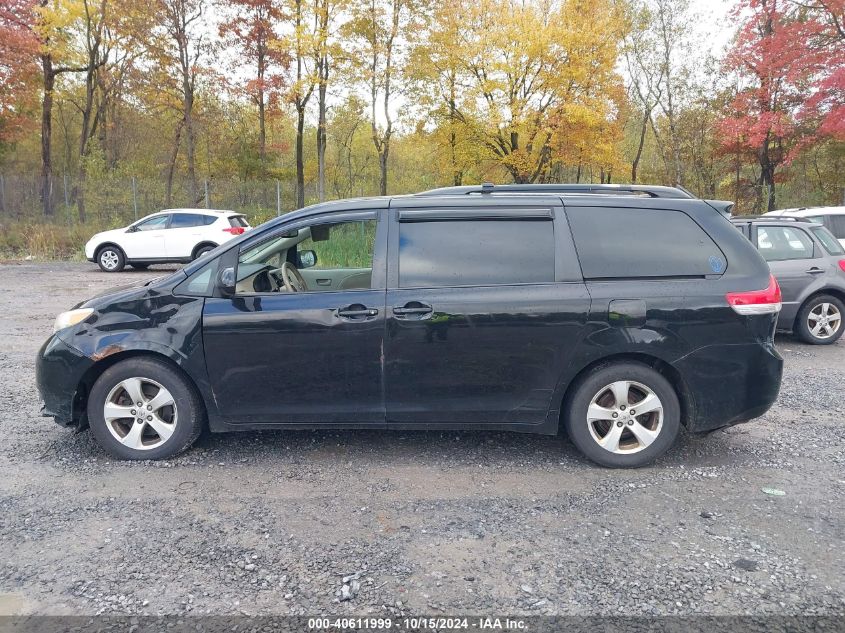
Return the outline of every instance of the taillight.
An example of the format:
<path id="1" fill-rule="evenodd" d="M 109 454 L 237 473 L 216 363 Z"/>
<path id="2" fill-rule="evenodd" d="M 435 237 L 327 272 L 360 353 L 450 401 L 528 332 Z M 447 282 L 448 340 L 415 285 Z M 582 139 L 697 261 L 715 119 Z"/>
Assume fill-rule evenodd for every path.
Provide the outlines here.
<path id="1" fill-rule="evenodd" d="M 245 232 L 245 228 L 243 227 L 238 226 L 234 227 L 227 227 L 222 230 L 233 235 L 240 235 L 244 233 Z"/>
<path id="2" fill-rule="evenodd" d="M 727 293 L 726 298 L 729 304 L 738 314 L 745 315 L 760 315 L 780 312 L 782 298 L 780 289 L 777 281 L 774 276 L 770 274 L 769 284 L 767 289 L 743 292 Z"/>
<path id="3" fill-rule="evenodd" d="M 843 270 L 844 273 L 845 271 L 845 260 L 838 260 L 838 264 L 841 270 Z"/>

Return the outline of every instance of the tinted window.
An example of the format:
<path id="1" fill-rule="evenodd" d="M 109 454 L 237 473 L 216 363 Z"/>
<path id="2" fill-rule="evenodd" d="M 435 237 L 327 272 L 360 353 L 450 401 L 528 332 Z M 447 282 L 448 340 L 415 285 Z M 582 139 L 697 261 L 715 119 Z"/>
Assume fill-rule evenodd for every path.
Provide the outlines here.
<path id="1" fill-rule="evenodd" d="M 790 227 L 760 226 L 757 230 L 757 246 L 760 252 L 767 261 L 779 261 L 813 258 L 813 243 L 810 237 L 802 230 Z"/>
<path id="2" fill-rule="evenodd" d="M 218 218 L 214 216 L 209 215 L 200 216 L 202 217 L 202 224 L 205 225 L 210 225 L 217 221 Z"/>
<path id="3" fill-rule="evenodd" d="M 827 220 L 826 224 L 837 239 L 845 239 L 845 215 L 831 215 L 826 217 Z"/>
<path id="4" fill-rule="evenodd" d="M 669 210 L 590 207 L 567 207 L 567 213 L 576 243 L 584 277 L 593 279 L 610 278 L 687 277 L 695 277 L 723 273 L 726 266 L 724 255 L 703 229 L 683 212 Z"/>
<path id="5" fill-rule="evenodd" d="M 399 287 L 439 287 L 554 282 L 555 247 L 552 220 L 462 220 L 456 221 L 405 222 L 400 224 L 399 252 Z"/>
<path id="6" fill-rule="evenodd" d="M 142 221 L 138 224 L 134 225 L 136 229 L 140 231 L 157 230 L 166 228 L 169 216 L 170 215 L 162 215 Z"/>
<path id="7" fill-rule="evenodd" d="M 822 244 L 827 252 L 831 255 L 841 255 L 845 253 L 839 241 L 824 227 L 817 227 L 811 229 L 811 230 Z"/>
<path id="8" fill-rule="evenodd" d="M 184 228 L 202 226 L 206 224 L 205 219 L 210 217 L 212 224 L 215 219 L 213 216 L 205 216 L 197 214 L 175 213 L 172 217 L 170 228 Z"/>
<path id="9" fill-rule="evenodd" d="M 250 227 L 244 216 L 230 216 L 228 219 L 231 227 Z"/>

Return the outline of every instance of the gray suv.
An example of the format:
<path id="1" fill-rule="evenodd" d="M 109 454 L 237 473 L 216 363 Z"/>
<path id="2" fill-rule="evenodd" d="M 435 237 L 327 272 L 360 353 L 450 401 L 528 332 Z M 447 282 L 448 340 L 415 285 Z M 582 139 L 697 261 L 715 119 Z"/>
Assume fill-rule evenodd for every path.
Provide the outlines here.
<path id="1" fill-rule="evenodd" d="M 806 342 L 813 344 L 831 344 L 837 341 L 843 333 L 843 315 L 845 311 L 845 249 L 829 230 L 819 223 L 804 218 L 781 218 L 769 216 L 751 217 L 738 216 L 732 219 L 733 224 L 752 242 L 767 261 L 781 288 L 783 301 L 778 321 L 778 330 L 791 330 Z"/>

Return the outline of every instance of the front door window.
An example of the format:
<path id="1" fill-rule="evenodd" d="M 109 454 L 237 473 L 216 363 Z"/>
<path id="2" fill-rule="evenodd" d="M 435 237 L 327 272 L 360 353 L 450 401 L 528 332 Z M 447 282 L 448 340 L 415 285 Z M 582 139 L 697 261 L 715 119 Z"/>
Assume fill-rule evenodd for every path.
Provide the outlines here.
<path id="1" fill-rule="evenodd" d="M 269 239 L 245 249 L 238 257 L 237 294 L 344 291 L 371 289 L 373 257 L 376 229 L 376 220 L 351 221 L 320 223 L 290 231 L 280 233 Z"/>

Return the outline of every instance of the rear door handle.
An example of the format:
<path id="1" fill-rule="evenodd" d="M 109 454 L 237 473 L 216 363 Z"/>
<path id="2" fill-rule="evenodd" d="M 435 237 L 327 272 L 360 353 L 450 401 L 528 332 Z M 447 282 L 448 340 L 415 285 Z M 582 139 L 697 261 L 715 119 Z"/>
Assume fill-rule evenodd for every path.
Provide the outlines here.
<path id="1" fill-rule="evenodd" d="M 824 272 L 824 270 L 820 268 L 816 267 L 813 267 L 805 271 L 806 273 L 813 274 L 819 274 Z"/>
<path id="2" fill-rule="evenodd" d="M 410 302 L 402 306 L 392 307 L 393 314 L 399 317 L 413 317 L 424 318 L 424 316 L 433 312 L 432 306 L 418 302 Z"/>
<path id="3" fill-rule="evenodd" d="M 341 318 L 355 320 L 360 320 L 377 316 L 379 310 L 370 308 L 357 304 L 346 307 L 338 309 L 335 314 Z"/>

